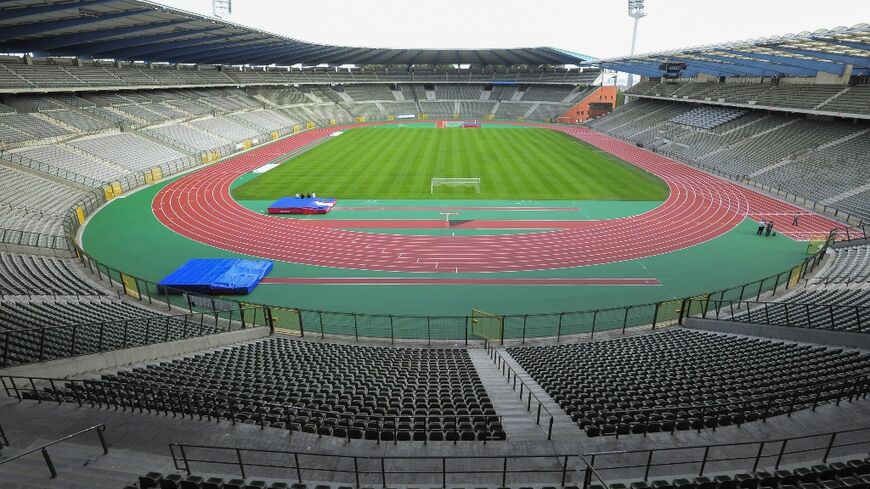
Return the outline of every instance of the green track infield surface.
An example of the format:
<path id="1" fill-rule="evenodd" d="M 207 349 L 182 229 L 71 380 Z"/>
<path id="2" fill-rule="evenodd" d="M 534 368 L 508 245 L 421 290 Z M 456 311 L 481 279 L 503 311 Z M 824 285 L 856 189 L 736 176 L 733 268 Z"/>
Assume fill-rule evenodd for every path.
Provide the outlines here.
<path id="1" fill-rule="evenodd" d="M 352 129 L 327 141 L 234 189 L 233 197 L 238 200 L 272 200 L 301 193 L 314 192 L 320 196 L 342 199 L 473 199 L 662 201 L 668 196 L 668 187 L 655 176 L 562 133 L 542 128 L 481 129 L 401 127 L 389 129 L 373 127 Z M 480 194 L 471 186 L 454 187 L 438 186 L 431 194 L 430 185 L 432 177 L 462 178 L 473 177 L 480 178 Z"/>
<path id="2" fill-rule="evenodd" d="M 232 298 L 249 302 L 316 310 L 387 314 L 433 315 L 468 315 L 473 307 L 498 314 L 526 314 L 599 309 L 680 298 L 735 286 L 789 269 L 806 257 L 806 243 L 793 241 L 785 236 L 757 238 L 755 222 L 746 220 L 733 230 L 710 241 L 676 252 L 621 262 L 576 268 L 489 274 L 446 274 L 451 278 L 653 278 L 661 283 L 655 286 L 522 286 L 425 285 L 405 286 L 376 285 L 356 286 L 292 284 L 262 284 L 250 295 Z M 91 217 L 81 238 L 85 251 L 110 267 L 156 283 L 191 258 L 257 258 L 213 248 L 182 237 L 163 226 L 151 212 L 151 200 L 171 179 L 116 199 Z M 438 274 L 417 274 L 328 268 L 276 261 L 269 278 L 320 277 L 445 277 Z M 580 212 L 604 218 L 608 209 L 597 209 L 588 201 L 524 202 L 527 206 L 556 207 L 580 207 Z M 383 201 L 373 205 L 392 207 L 412 205 L 444 205 L 440 202 Z M 615 215 L 629 215 L 649 210 L 629 202 L 618 202 L 630 208 L 616 210 Z M 391 234 L 446 234 L 446 230 L 412 230 L 390 229 Z M 473 230 L 463 231 L 455 236 L 475 234 Z M 490 234 L 493 230 L 478 230 L 478 234 Z M 496 203 L 478 201 L 477 205 L 491 205 Z M 609 202 L 599 202 L 594 205 L 606 207 Z M 468 205 L 472 202 L 456 202 L 455 205 Z M 438 212 L 429 212 L 435 220 Z"/>

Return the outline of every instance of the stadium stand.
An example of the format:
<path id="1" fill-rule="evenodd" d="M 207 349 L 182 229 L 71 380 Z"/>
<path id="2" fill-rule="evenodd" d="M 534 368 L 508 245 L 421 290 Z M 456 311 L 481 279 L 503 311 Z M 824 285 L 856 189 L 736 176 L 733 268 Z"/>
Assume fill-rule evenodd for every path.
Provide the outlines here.
<path id="1" fill-rule="evenodd" d="M 200 396 L 220 396 L 219 412 L 211 415 L 246 422 L 261 418 L 267 426 L 342 438 L 390 441 L 454 441 L 503 440 L 505 435 L 495 411 L 465 349 L 430 349 L 373 347 L 309 342 L 279 337 L 270 338 L 183 358 L 170 363 L 155 364 L 102 376 L 99 380 L 85 381 L 84 386 L 103 389 L 125 386 L 156 392 L 162 389 L 195 393 Z M 66 400 L 75 401 L 74 389 L 89 388 L 74 383 L 60 392 Z M 127 395 L 136 396 L 133 390 L 120 390 Z"/>
<path id="2" fill-rule="evenodd" d="M 150 169 L 159 166 L 165 166 L 174 161 L 191 158 L 189 156 L 176 150 L 134 134 L 130 133 L 118 133 L 82 138 L 71 142 L 70 145 L 96 157 L 131 171 Z"/>
<path id="3" fill-rule="evenodd" d="M 749 178 L 760 183 L 837 207 L 841 200 L 850 213 L 865 219 L 870 218 L 870 203 L 863 187 L 870 168 L 861 156 L 870 150 L 870 124 L 855 121 L 814 119 L 802 116 L 723 108 L 657 100 L 640 99 L 588 124 L 593 128 L 646 147 L 679 160 L 717 170 L 730 175 Z M 702 118 L 715 126 L 707 128 L 683 123 L 688 120 L 698 121 Z M 726 121 L 725 111 L 737 116 Z M 709 114 L 723 114 L 720 119 Z"/>
<path id="4" fill-rule="evenodd" d="M 629 89 L 627 94 L 645 97 L 659 97 L 689 100 L 722 102 L 788 109 L 797 109 L 848 114 L 870 114 L 870 104 L 867 103 L 869 86 L 865 85 L 851 86 L 815 84 L 799 84 L 777 85 L 766 83 L 735 82 L 731 83 L 701 82 L 677 83 L 646 80 Z"/>
<path id="5" fill-rule="evenodd" d="M 5 252 L 0 252 L 0 296 L 19 295 L 98 295 L 104 292 L 81 275 L 81 268 L 78 264 L 71 260 L 52 257 Z"/>
<path id="6" fill-rule="evenodd" d="M 798 388 L 870 372 L 870 355 L 798 344 L 685 330 L 672 330 L 651 335 L 590 343 L 508 349 L 509 353 L 589 436 L 612 435 L 706 428 L 755 421 L 766 414 L 784 414 Z M 725 408 L 702 408 L 726 403 Z M 770 407 L 766 398 L 775 399 Z"/>

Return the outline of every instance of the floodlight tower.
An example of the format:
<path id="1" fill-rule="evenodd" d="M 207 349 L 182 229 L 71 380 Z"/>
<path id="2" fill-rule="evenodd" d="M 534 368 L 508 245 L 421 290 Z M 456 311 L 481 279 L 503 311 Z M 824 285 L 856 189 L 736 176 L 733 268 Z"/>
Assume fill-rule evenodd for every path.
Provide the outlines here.
<path id="1" fill-rule="evenodd" d="M 634 19 L 633 35 L 632 37 L 630 55 L 634 56 L 635 52 L 639 20 L 647 15 L 644 9 L 644 0 L 628 0 L 628 13 L 630 17 Z M 628 86 L 630 89 L 634 84 L 634 75 L 629 73 Z"/>
<path id="2" fill-rule="evenodd" d="M 231 15 L 232 11 L 232 0 L 212 0 L 213 12 L 213 16 L 221 18 Z"/>

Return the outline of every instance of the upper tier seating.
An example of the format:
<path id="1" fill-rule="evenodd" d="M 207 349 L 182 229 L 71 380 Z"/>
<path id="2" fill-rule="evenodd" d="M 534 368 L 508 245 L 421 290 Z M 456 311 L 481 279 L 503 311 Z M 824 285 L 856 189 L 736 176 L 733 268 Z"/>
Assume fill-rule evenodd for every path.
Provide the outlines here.
<path id="1" fill-rule="evenodd" d="M 94 383 L 127 386 L 139 385 L 144 389 L 176 389 L 204 396 L 222 396 L 212 416 L 227 419 L 234 417 L 240 421 L 261 419 L 268 426 L 343 438 L 394 441 L 424 440 L 437 441 L 504 439 L 506 434 L 465 349 L 437 349 L 391 348 L 317 343 L 273 337 L 196 355 L 104 376 Z M 69 400 L 75 399 L 66 391 Z"/>
<path id="2" fill-rule="evenodd" d="M 112 181 L 118 177 L 122 172 L 102 161 L 87 156 L 83 153 L 75 151 L 70 147 L 59 145 L 44 145 L 24 148 L 10 153 L 7 158 L 14 162 L 16 155 L 62 170 L 61 172 L 55 172 L 49 168 L 44 169 L 47 173 L 54 174 L 69 179 L 74 177 L 65 177 L 62 171 L 67 171 L 90 178 L 99 183 Z"/>
<path id="3" fill-rule="evenodd" d="M 573 91 L 574 87 L 572 86 L 539 86 L 535 85 L 527 88 L 523 95 L 521 100 L 526 102 L 539 101 L 560 102 L 568 96 Z"/>
<path id="4" fill-rule="evenodd" d="M 678 83 L 644 80 L 628 90 L 629 94 L 685 99 L 717 101 L 764 106 L 823 111 L 841 113 L 870 114 L 870 85 L 849 86 L 841 85 L 826 85 L 794 84 L 772 85 L 768 83 L 726 83 L 704 82 Z"/>
<path id="5" fill-rule="evenodd" d="M 394 98 L 389 88 L 385 85 L 348 85 L 344 87 L 344 92 L 355 101 L 393 100 Z"/>
<path id="6" fill-rule="evenodd" d="M 671 121 L 680 124 L 695 127 L 702 129 L 710 129 L 720 126 L 746 114 L 746 111 L 737 109 L 711 106 L 706 106 L 691 110 L 671 119 Z"/>
<path id="7" fill-rule="evenodd" d="M 481 96 L 483 87 L 478 85 L 449 85 L 437 84 L 435 88 L 436 99 L 441 100 L 479 100 Z"/>
<path id="8" fill-rule="evenodd" d="M 869 183 L 865 175 L 870 174 L 870 162 L 864 157 L 870 149 L 870 127 L 867 123 L 838 120 L 820 120 L 782 114 L 754 111 L 710 129 L 695 128 L 667 120 L 690 117 L 701 108 L 694 104 L 641 99 L 621 107 L 613 113 L 590 122 L 589 127 L 644 146 L 680 160 L 713 168 L 731 175 L 746 176 L 761 183 L 843 209 L 858 217 L 870 219 L 870 196 L 863 192 L 851 193 Z"/>
<path id="9" fill-rule="evenodd" d="M 761 307 L 755 307 L 748 312 L 742 311 L 733 315 L 732 319 L 747 322 L 808 328 L 828 329 L 841 331 L 864 332 L 870 331 L 870 289 L 826 288 L 810 286 L 775 303 L 768 303 Z M 721 314 L 730 313 L 728 304 L 722 306 Z M 859 309 L 845 306 L 861 306 Z"/>
<path id="10" fill-rule="evenodd" d="M 768 410 L 771 415 L 787 413 L 796 389 L 870 372 L 870 354 L 761 339 L 679 329 L 649 335 L 577 344 L 507 349 L 516 360 L 589 436 L 693 429 L 734 424 L 756 420 Z M 703 410 L 700 406 L 726 404 L 726 408 Z M 796 406 L 814 402 L 798 397 Z M 774 402 L 754 400 L 763 397 L 773 398 Z"/>

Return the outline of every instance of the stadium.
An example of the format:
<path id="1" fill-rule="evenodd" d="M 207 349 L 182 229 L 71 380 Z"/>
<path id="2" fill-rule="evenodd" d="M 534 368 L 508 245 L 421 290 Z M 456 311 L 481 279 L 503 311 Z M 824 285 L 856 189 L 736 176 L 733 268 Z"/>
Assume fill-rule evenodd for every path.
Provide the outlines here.
<path id="1" fill-rule="evenodd" d="M 356 47 L 303 41 L 223 20 L 230 2 L 214 0 L 215 17 L 140 0 L 14 0 L 0 3 L 0 444 L 0 488 L 177 489 L 527 488 L 538 489 L 870 489 L 870 35 L 868 24 L 634 54 L 599 58 L 555 47 L 438 49 Z M 643 1 L 630 0 L 629 13 L 636 23 L 645 15 Z"/>

